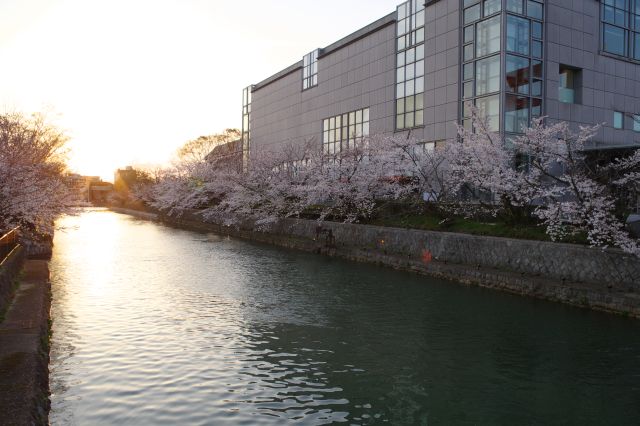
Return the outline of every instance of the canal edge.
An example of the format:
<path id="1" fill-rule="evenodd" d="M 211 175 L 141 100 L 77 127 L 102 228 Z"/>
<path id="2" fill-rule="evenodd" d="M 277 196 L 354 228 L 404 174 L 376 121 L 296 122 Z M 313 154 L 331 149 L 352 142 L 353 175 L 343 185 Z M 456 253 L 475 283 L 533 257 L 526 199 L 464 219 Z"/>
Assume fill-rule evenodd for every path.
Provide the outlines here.
<path id="1" fill-rule="evenodd" d="M 192 219 L 192 215 L 170 216 L 130 209 L 111 207 L 112 211 L 162 223 L 180 228 L 211 232 L 257 242 L 335 257 L 357 262 L 368 263 L 453 281 L 460 284 L 480 287 L 553 302 L 557 302 L 581 308 L 605 312 L 640 319 L 640 294 L 632 289 L 621 290 L 610 285 L 597 285 L 565 279 L 555 279 L 539 274 L 529 274 L 484 266 L 479 264 L 464 264 L 442 261 L 427 251 L 418 260 L 401 253 L 388 252 L 383 239 L 377 247 L 354 247 L 343 244 L 336 244 L 333 235 L 317 233 L 316 238 L 306 238 L 291 231 L 285 226 L 276 226 L 276 232 L 250 230 L 241 228 L 228 227 Z M 388 233 L 407 231 L 399 228 L 384 228 Z M 504 238 L 472 236 L 477 239 L 494 239 L 509 240 Z M 368 225 L 350 224 L 338 224 L 353 227 L 368 227 Z M 563 243 L 546 243 L 558 245 Z M 317 229 L 324 229 L 321 225 Z"/>
<path id="2" fill-rule="evenodd" d="M 25 261 L 23 251 L 11 267 L 1 272 L 12 276 L 12 282 L 16 282 L 14 293 L 0 326 L 0 414 L 0 425 L 47 425 L 50 407 L 49 388 L 49 369 L 51 287 L 48 261 L 31 259 Z"/>

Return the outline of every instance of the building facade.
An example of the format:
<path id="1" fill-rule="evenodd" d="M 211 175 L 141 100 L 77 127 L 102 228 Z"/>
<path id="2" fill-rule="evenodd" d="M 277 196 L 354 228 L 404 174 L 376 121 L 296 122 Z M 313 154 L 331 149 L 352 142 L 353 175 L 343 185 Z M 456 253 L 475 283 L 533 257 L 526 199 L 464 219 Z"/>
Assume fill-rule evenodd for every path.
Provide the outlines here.
<path id="1" fill-rule="evenodd" d="M 456 137 L 456 123 L 470 125 L 468 102 L 472 103 L 488 117 L 492 128 L 507 137 L 517 135 L 535 116 L 547 116 L 549 121 L 567 121 L 573 125 L 604 124 L 590 148 L 597 151 L 628 149 L 640 146 L 640 0 L 425 0 L 409 0 L 399 5 L 389 14 L 329 46 L 312 50 L 299 61 L 276 74 L 243 90 L 242 150 L 245 159 L 252 148 L 315 140 L 329 154 L 349 147 L 363 137 L 375 134 L 407 134 L 431 146 Z"/>

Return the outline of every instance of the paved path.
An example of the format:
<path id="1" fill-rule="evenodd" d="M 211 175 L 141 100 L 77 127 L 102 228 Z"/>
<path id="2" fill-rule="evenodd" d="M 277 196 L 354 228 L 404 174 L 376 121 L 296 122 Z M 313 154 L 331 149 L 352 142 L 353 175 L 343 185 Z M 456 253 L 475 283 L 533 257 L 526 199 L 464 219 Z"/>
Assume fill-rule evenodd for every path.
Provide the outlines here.
<path id="1" fill-rule="evenodd" d="M 0 325 L 0 425 L 18 425 L 47 424 L 49 402 L 48 397 L 48 324 L 50 305 L 50 289 L 48 265 L 46 261 L 38 260 L 27 260 L 25 264 L 21 281 L 12 304 L 8 310 L 5 319 Z"/>

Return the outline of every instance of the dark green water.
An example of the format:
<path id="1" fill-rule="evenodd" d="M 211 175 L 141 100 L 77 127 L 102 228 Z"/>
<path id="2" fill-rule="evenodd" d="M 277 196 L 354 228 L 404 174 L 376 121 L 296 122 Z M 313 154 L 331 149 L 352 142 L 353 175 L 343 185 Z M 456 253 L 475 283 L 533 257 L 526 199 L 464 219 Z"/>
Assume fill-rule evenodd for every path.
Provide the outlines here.
<path id="1" fill-rule="evenodd" d="M 59 222 L 68 229 L 57 233 L 52 264 L 54 327 L 51 370 L 52 406 L 51 421 L 53 425 L 260 424 L 323 424 L 342 421 L 347 424 L 502 425 L 640 425 L 640 321 L 450 283 L 401 272 L 166 227 L 105 211 L 89 211 Z"/>

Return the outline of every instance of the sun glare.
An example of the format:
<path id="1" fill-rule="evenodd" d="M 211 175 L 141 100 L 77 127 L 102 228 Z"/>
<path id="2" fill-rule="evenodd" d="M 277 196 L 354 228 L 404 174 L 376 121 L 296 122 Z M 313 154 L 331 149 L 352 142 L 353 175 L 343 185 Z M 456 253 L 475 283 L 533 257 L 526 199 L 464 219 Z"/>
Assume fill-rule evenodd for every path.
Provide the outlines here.
<path id="1" fill-rule="evenodd" d="M 369 2 L 365 12 L 359 4 L 341 5 L 346 13 L 331 17 L 332 26 L 319 26 L 317 31 L 308 31 L 308 13 L 319 13 L 314 3 L 285 0 L 274 2 L 246 1 L 241 7 L 234 1 L 170 0 L 123 0 L 101 1 L 73 0 L 7 0 L 0 3 L 0 54 L 5 65 L 0 68 L 0 107 L 31 112 L 51 107 L 61 115 L 60 124 L 71 137 L 70 168 L 82 174 L 97 175 L 111 181 L 115 169 L 126 165 L 163 164 L 170 160 L 179 146 L 190 139 L 241 125 L 241 88 L 259 81 L 300 59 L 307 52 L 346 34 L 356 23 L 348 8 L 359 10 L 358 18 L 363 24 L 393 10 L 395 3 L 384 0 Z M 338 4 L 338 0 L 328 0 L 327 5 Z"/>

